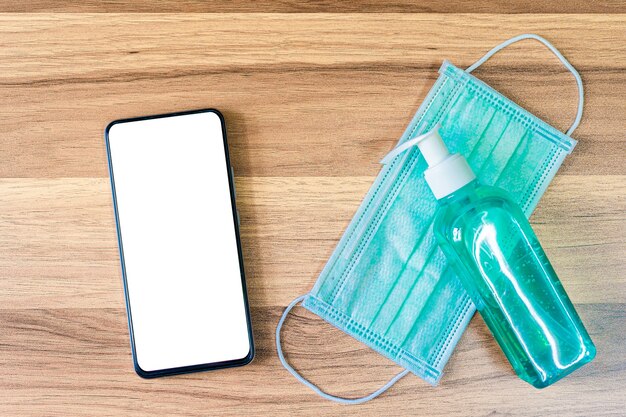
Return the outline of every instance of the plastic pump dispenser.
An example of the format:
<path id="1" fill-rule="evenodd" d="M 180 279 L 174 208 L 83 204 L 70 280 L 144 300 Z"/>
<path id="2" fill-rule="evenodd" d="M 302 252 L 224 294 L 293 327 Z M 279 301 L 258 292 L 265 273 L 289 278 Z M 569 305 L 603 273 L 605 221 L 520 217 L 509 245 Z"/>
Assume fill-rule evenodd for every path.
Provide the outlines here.
<path id="1" fill-rule="evenodd" d="M 437 126 L 434 130 L 414 139 L 429 167 L 423 175 L 439 203 L 433 226 L 440 247 L 517 374 L 524 380 L 538 388 L 550 385 L 593 359 L 597 351 L 523 212 L 502 189 L 481 185 L 477 180 L 466 159 L 458 154 L 451 155 L 439 134 Z"/>
<path id="2" fill-rule="evenodd" d="M 433 193 L 438 200 L 448 195 L 476 179 L 476 177 L 466 160 L 462 155 L 458 154 L 451 155 L 439 134 L 438 127 L 418 138 L 417 144 L 422 155 L 425 159 L 429 167 L 424 174 L 426 180 Z"/>

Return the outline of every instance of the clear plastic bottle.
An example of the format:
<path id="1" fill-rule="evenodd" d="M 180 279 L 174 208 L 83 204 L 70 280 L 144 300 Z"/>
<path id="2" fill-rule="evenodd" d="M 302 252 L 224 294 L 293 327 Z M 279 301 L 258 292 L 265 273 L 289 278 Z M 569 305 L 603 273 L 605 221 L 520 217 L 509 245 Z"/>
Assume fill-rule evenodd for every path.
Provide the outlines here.
<path id="1" fill-rule="evenodd" d="M 443 251 L 487 325 L 520 378 L 538 388 L 546 387 L 592 360 L 595 355 L 595 347 L 567 295 L 522 210 L 502 189 L 480 185 L 464 157 L 457 154 L 451 155 L 435 129 L 421 137 L 417 143 L 429 166 L 425 173 L 426 179 L 439 202 L 439 206 L 434 223 L 434 232 Z"/>

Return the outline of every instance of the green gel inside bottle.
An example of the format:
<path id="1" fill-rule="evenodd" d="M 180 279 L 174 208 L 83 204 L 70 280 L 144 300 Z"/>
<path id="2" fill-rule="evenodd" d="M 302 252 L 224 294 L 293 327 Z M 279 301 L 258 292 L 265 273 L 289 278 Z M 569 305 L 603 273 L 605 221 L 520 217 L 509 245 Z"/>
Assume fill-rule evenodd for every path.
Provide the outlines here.
<path id="1" fill-rule="evenodd" d="M 538 388 L 546 387 L 591 361 L 595 355 L 595 347 L 574 308 L 522 210 L 502 189 L 480 185 L 463 156 L 450 154 L 435 129 L 416 141 L 429 166 L 425 173 L 426 179 L 438 200 L 439 206 L 434 223 L 434 232 L 445 255 L 492 333 L 520 378 Z"/>

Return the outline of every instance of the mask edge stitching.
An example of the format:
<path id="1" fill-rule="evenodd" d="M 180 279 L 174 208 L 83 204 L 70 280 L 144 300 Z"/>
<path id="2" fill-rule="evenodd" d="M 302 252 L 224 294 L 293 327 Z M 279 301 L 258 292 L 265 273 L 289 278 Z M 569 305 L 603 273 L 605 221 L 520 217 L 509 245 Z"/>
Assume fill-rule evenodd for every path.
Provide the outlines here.
<path id="1" fill-rule="evenodd" d="M 361 223 L 363 217 L 376 196 L 379 192 L 381 187 L 386 180 L 392 170 L 393 167 L 398 160 L 396 157 L 389 166 L 389 170 L 385 174 L 378 185 L 375 190 L 372 194 L 372 199 L 368 203 L 364 209 L 362 213 L 355 224 L 355 228 Z M 442 73 L 442 78 L 446 78 L 439 86 L 435 92 L 430 99 L 425 109 L 421 118 L 415 124 L 409 133 L 406 135 L 403 134 L 400 140 L 401 142 L 404 136 L 409 137 L 414 133 L 419 123 L 423 118 L 423 115 L 427 112 L 435 98 L 437 97 L 442 89 L 450 78 L 450 77 Z M 346 242 L 345 246 L 347 246 L 355 235 L 355 231 L 354 229 L 350 236 Z M 418 108 L 416 115 L 421 110 Z"/>
<path id="2" fill-rule="evenodd" d="M 513 107 L 484 87 L 468 81 L 468 88 L 474 93 L 488 101 L 497 109 L 504 112 L 533 132 L 537 129 L 538 123 L 520 112 L 522 111 Z"/>
<path id="3" fill-rule="evenodd" d="M 414 154 L 408 156 L 405 160 L 404 165 L 398 175 L 398 181 L 393 185 L 376 211 L 372 219 L 372 223 L 368 225 L 363 234 L 363 238 L 351 256 L 351 259 L 347 267 L 342 274 L 339 281 L 332 294 L 331 299 L 331 303 L 335 302 L 336 298 L 343 288 L 348 277 L 352 272 L 355 266 L 362 255 L 364 249 L 369 243 L 371 238 L 380 225 L 380 222 L 386 213 L 389 206 L 396 200 L 390 196 L 396 195 L 403 184 L 405 179 L 414 167 Z M 410 160 L 407 164 L 406 159 Z"/>
<path id="4" fill-rule="evenodd" d="M 531 112 L 523 108 L 501 93 L 496 91 L 492 92 L 493 88 L 483 82 L 470 74 L 467 75 L 471 77 L 467 83 L 468 88 L 476 90 L 476 93 L 483 96 L 495 106 L 508 113 L 515 119 L 533 131 L 542 130 L 549 132 L 557 138 L 553 139 L 542 133 L 542 137 L 550 142 L 554 143 L 567 151 L 572 149 L 572 144 L 568 137 L 531 113 Z M 557 136 L 550 130 L 554 129 L 558 134 Z M 511 102 L 509 103 L 501 99 L 503 98 Z M 523 113 L 529 113 L 530 117 Z M 499 99 L 498 95 L 503 97 Z M 562 136 L 566 137 L 563 140 Z"/>
<path id="5" fill-rule="evenodd" d="M 561 141 L 561 137 L 560 139 L 559 136 L 552 132 L 552 130 L 539 125 L 537 131 L 541 135 L 546 137 L 549 140 L 553 142 L 557 142 Z M 571 153 L 577 142 L 576 140 L 566 135 L 567 141 L 562 147 L 566 152 Z M 558 132 L 559 134 L 562 132 Z"/>
<path id="6" fill-rule="evenodd" d="M 329 272 L 334 266 L 338 258 L 340 258 L 341 254 L 357 234 L 356 232 L 374 201 L 381 188 L 393 169 L 396 161 L 393 161 L 386 169 L 388 170 L 384 174 L 380 182 L 372 194 L 370 199 L 354 224 L 354 226 L 345 242 L 340 249 L 338 248 L 334 251 L 332 257 L 336 251 L 339 254 L 329 269 Z M 337 282 L 331 293 L 331 298 L 334 300 L 338 291 L 338 286 L 340 286 L 343 279 L 343 272 L 342 275 Z M 326 268 L 325 266 L 320 275 L 321 276 Z M 350 228 L 351 224 L 347 227 Z"/>
<path id="7" fill-rule="evenodd" d="M 455 319 L 451 324 L 454 323 L 453 327 L 450 331 L 446 330 L 446 338 L 441 340 L 437 347 L 435 351 L 438 351 L 437 355 L 434 360 L 434 366 L 438 366 L 440 362 L 452 339 L 453 339 L 461 324 L 462 320 L 465 316 L 473 304 L 470 298 L 466 294 L 466 300 L 463 307 L 459 311 Z"/>
<path id="8" fill-rule="evenodd" d="M 385 352 L 387 357 L 392 356 L 399 359 L 404 358 L 415 365 L 430 377 L 435 379 L 442 373 L 422 359 L 417 357 L 396 344 L 387 338 L 376 333 L 357 322 L 346 314 L 340 311 L 334 307 L 312 295 L 308 295 L 313 299 L 314 308 L 322 310 L 325 314 L 335 321 L 335 326 L 341 324 L 345 324 L 348 330 L 351 326 L 354 333 L 380 348 L 390 348 L 393 352 Z"/>
<path id="9" fill-rule="evenodd" d="M 461 85 L 447 75 L 443 75 L 445 78 L 434 94 L 430 99 L 421 116 L 414 124 L 408 134 L 403 135 L 400 141 L 404 142 L 413 134 L 423 120 L 430 107 L 448 81 L 451 80 L 454 84 L 450 96 L 446 98 L 441 109 L 439 110 L 435 118 L 436 120 L 439 116 L 448 105 L 452 97 L 456 95 Z M 370 224 L 366 229 L 361 236 L 367 236 L 367 238 L 360 243 L 351 255 L 351 259 L 347 269 L 343 272 L 331 294 L 331 303 L 333 303 L 343 287 L 347 278 L 354 267 L 356 260 L 360 255 L 362 248 L 369 239 L 371 235 L 371 231 L 374 225 Z M 405 179 L 407 174 L 407 170 L 413 171 L 415 163 L 415 153 L 409 154 L 403 162 L 405 164 L 397 175 L 399 177 L 404 176 L 402 180 L 391 187 L 390 193 L 385 197 L 374 216 L 376 223 L 379 216 L 385 215 L 381 213 L 381 207 L 389 204 L 390 196 L 395 193 L 399 187 L 403 185 Z M 366 207 L 365 211 L 377 195 L 382 184 L 386 180 L 386 176 L 372 196 L 372 198 Z M 353 232 L 346 243 L 347 244 L 355 235 Z M 361 222 L 362 215 L 357 223 Z M 355 257 L 356 252 L 360 254 Z M 375 228 L 378 228 L 378 223 Z M 418 114 L 420 110 L 418 107 Z"/>
<path id="10" fill-rule="evenodd" d="M 545 179 L 550 171 L 552 170 L 558 158 L 556 157 L 562 152 L 562 148 L 557 150 L 553 148 L 542 164 L 540 171 L 542 173 L 539 177 L 535 177 L 534 183 L 527 191 L 524 196 L 525 202 L 523 207 L 523 211 L 526 212 L 536 197 L 538 191 L 545 181 Z"/>

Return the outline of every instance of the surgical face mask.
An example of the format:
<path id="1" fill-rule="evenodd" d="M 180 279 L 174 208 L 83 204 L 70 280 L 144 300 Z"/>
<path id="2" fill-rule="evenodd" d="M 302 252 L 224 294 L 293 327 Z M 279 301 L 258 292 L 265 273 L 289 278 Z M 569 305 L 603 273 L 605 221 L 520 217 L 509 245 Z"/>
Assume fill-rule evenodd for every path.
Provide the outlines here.
<path id="1" fill-rule="evenodd" d="M 413 138 L 441 124 L 440 132 L 451 152 L 464 155 L 482 183 L 499 187 L 508 191 L 529 217 L 566 156 L 577 143 L 569 137 L 581 120 L 583 101 L 582 83 L 577 72 L 553 46 L 537 35 L 526 34 L 510 39 L 492 50 L 464 72 L 446 61 L 439 70 L 440 75 L 396 147 L 383 161 L 382 169 L 310 293 L 295 299 L 286 309 L 276 329 L 277 350 L 282 363 L 297 378 L 325 398 L 344 403 L 361 403 L 376 397 L 409 372 L 434 385 L 439 381 L 444 367 L 474 312 L 475 308 L 438 247 L 432 229 L 436 201 L 425 182 L 423 173 L 427 166 L 413 142 Z M 406 369 L 376 391 L 362 398 L 346 399 L 327 394 L 300 376 L 285 360 L 280 343 L 280 330 L 289 311 L 301 300 L 304 307 Z M 565 135 L 542 121 L 470 74 L 476 68 L 501 49 L 522 39 L 535 39 L 547 46 L 574 75 L 579 89 L 579 106 L 575 122 Z"/>

